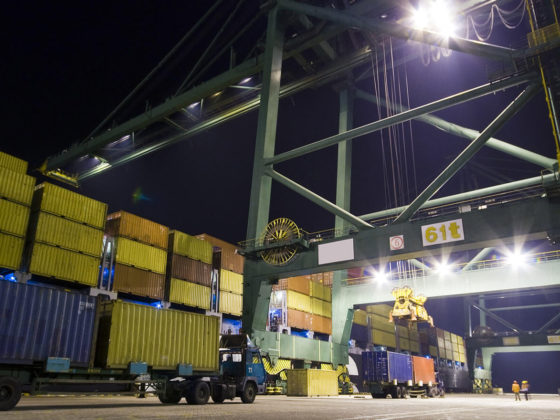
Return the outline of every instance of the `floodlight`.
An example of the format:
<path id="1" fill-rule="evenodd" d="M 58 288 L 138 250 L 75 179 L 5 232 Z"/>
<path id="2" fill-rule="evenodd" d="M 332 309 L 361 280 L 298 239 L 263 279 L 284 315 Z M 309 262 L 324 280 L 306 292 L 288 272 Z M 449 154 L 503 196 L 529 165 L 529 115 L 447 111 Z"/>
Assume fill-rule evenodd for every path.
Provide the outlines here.
<path id="1" fill-rule="evenodd" d="M 245 78 L 238 83 L 240 84 L 245 84 L 251 81 L 252 79 L 252 77 L 249 77 Z"/>
<path id="2" fill-rule="evenodd" d="M 527 255 L 525 254 L 520 250 L 515 250 L 515 251 L 507 253 L 506 258 L 506 262 L 510 265 L 514 267 L 519 267 L 524 265 L 526 261 Z"/>

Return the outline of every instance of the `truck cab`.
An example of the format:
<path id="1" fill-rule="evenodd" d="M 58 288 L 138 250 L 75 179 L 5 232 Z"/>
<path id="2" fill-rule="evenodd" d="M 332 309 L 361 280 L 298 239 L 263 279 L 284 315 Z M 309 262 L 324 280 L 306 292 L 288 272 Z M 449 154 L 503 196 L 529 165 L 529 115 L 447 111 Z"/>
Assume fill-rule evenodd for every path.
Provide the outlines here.
<path id="1" fill-rule="evenodd" d="M 212 387 L 212 398 L 214 402 L 223 402 L 224 399 L 232 399 L 236 396 L 240 397 L 244 403 L 251 403 L 254 401 L 256 394 L 261 394 L 265 392 L 266 374 L 259 349 L 253 345 L 246 335 L 223 335 L 220 340 L 220 375 L 221 379 L 220 383 L 214 383 Z"/>

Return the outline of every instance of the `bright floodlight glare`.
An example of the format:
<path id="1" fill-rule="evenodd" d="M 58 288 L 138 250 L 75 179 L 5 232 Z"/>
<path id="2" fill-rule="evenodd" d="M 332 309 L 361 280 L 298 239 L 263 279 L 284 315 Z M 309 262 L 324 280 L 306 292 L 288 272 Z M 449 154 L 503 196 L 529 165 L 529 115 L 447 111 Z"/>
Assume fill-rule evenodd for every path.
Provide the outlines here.
<path id="1" fill-rule="evenodd" d="M 451 268 L 446 262 L 442 262 L 438 264 L 437 265 L 436 270 L 438 274 L 442 275 L 450 273 L 451 269 Z"/>
<path id="2" fill-rule="evenodd" d="M 246 77 L 248 78 L 245 78 L 238 83 L 243 84 L 250 82 L 253 79 L 250 77 Z"/>
<path id="3" fill-rule="evenodd" d="M 387 275 L 384 271 L 385 270 L 375 271 L 374 278 L 375 280 L 380 282 L 384 282 L 388 280 Z"/>
<path id="4" fill-rule="evenodd" d="M 506 262 L 514 267 L 519 267 L 525 264 L 527 256 L 526 254 L 519 250 L 515 250 L 507 255 L 506 258 Z"/>
<path id="5" fill-rule="evenodd" d="M 413 10 L 412 17 L 412 26 L 417 30 L 426 29 L 436 32 L 446 37 L 453 36 L 455 32 L 455 27 L 452 14 L 447 1 L 443 0 L 432 0 L 420 4 L 418 8 Z"/>
<path id="6" fill-rule="evenodd" d="M 415 9 L 413 13 L 413 27 L 416 29 L 425 29 L 428 23 L 428 15 L 425 9 L 421 8 L 417 9 Z"/>
<path id="7" fill-rule="evenodd" d="M 200 102 L 196 102 L 191 104 L 187 107 L 190 109 L 194 108 L 198 105 L 199 105 Z"/>

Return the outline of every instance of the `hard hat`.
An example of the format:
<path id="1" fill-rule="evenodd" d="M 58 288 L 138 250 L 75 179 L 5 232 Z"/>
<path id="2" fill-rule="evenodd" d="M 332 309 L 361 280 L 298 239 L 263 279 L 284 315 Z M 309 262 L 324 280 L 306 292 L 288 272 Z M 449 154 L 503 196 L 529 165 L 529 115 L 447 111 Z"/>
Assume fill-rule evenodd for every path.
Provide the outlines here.
<path id="1" fill-rule="evenodd" d="M 515 381 L 514 379 L 513 383 L 517 383 L 516 379 Z"/>
<path id="2" fill-rule="evenodd" d="M 527 380 L 523 380 L 522 383 L 528 383 L 528 381 Z"/>

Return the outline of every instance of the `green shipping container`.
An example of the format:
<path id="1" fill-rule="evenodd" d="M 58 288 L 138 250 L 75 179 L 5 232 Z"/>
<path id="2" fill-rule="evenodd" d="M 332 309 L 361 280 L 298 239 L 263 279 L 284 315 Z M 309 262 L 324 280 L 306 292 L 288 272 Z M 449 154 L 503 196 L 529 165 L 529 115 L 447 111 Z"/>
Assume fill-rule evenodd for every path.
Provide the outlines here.
<path id="1" fill-rule="evenodd" d="M 96 355 L 96 365 L 111 368 L 126 368 L 130 362 L 144 362 L 156 370 L 175 370 L 179 364 L 191 364 L 194 372 L 218 372 L 220 321 L 218 317 L 168 309 L 158 309 L 147 306 L 120 301 L 101 303 L 98 341 Z"/>
<path id="2" fill-rule="evenodd" d="M 212 264 L 213 252 L 213 246 L 209 242 L 184 233 L 176 230 L 170 232 L 169 237 L 169 248 L 170 252 L 191 258 L 192 259 L 201 261 L 207 264 Z"/>
<path id="3" fill-rule="evenodd" d="M 161 249 L 125 238 L 121 237 L 116 238 L 116 262 L 145 270 L 152 271 L 159 274 L 165 274 L 167 258 L 167 252 Z"/>
<path id="4" fill-rule="evenodd" d="M 22 173 L 16 172 L 0 166 L 0 197 L 28 206 L 31 205 L 35 183 L 35 178 Z"/>
<path id="5" fill-rule="evenodd" d="M 48 213 L 40 212 L 33 215 L 32 220 L 32 230 L 34 230 L 34 236 L 32 232 L 30 240 L 51 245 L 100 258 L 101 256 L 103 244 L 103 231 L 99 229 L 94 228 Z"/>
<path id="6" fill-rule="evenodd" d="M 20 268 L 24 244 L 24 239 L 16 236 L 4 234 L 0 233 L 0 268 L 5 268 L 13 270 L 17 270 Z"/>
<path id="7" fill-rule="evenodd" d="M 107 204 L 101 202 L 58 186 L 47 183 L 42 183 L 36 187 L 33 196 L 33 211 L 39 210 L 51 213 L 81 223 L 100 229 L 104 229 L 107 210 Z"/>
<path id="8" fill-rule="evenodd" d="M 28 269 L 30 273 L 91 286 L 96 286 L 98 278 L 100 261 L 100 257 L 94 257 L 39 243 L 34 243 L 31 255 L 31 261 Z"/>
<path id="9" fill-rule="evenodd" d="M 6 233 L 21 237 L 24 237 L 26 233 L 30 211 L 29 207 L 11 202 L 4 199 L 0 199 L 0 232 Z"/>

